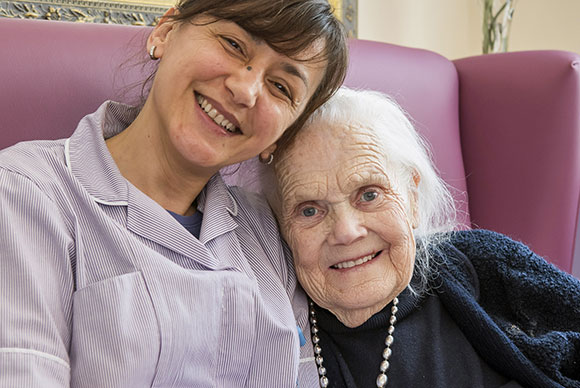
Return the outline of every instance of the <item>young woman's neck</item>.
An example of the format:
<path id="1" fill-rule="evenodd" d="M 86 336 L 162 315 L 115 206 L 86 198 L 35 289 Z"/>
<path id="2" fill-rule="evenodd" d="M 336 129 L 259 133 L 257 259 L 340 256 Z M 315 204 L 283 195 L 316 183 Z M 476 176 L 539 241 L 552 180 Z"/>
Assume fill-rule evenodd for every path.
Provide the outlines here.
<path id="1" fill-rule="evenodd" d="M 186 169 L 174 159 L 175 152 L 171 152 L 162 142 L 158 133 L 151 133 L 147 126 L 140 126 L 138 117 L 127 129 L 106 141 L 109 150 L 122 175 L 141 191 L 168 210 L 181 215 L 191 215 L 195 212 L 194 201 L 215 171 L 196 172 Z"/>

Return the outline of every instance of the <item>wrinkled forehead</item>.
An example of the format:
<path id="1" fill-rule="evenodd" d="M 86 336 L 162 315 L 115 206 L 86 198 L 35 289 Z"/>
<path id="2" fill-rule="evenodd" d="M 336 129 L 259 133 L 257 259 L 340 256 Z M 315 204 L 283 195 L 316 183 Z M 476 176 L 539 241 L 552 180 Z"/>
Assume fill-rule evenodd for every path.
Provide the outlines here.
<path id="1" fill-rule="evenodd" d="M 281 195 L 295 194 L 298 190 L 320 192 L 323 186 L 334 184 L 338 185 L 341 190 L 348 190 L 350 185 L 362 184 L 366 180 L 379 179 L 387 177 L 386 159 L 381 144 L 374 130 L 365 127 L 349 124 L 322 122 L 318 122 L 303 129 L 298 135 L 294 143 L 280 155 L 275 167 L 279 190 Z"/>

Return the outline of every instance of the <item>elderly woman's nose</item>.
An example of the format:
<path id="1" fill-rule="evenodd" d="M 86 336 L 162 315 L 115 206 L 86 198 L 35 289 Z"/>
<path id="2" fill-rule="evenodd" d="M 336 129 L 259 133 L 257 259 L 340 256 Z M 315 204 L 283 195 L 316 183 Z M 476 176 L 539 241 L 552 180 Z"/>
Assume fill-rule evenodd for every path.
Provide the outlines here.
<path id="1" fill-rule="evenodd" d="M 367 236 L 367 230 L 362 221 L 361 217 L 354 212 L 344 210 L 340 210 L 335 212 L 332 222 L 332 229 L 329 237 L 329 241 L 331 244 L 344 245 L 348 245 L 353 243 L 358 240 Z"/>
<path id="2" fill-rule="evenodd" d="M 262 72 L 257 69 L 253 69 L 249 66 L 247 67 L 243 67 L 226 78 L 225 85 L 232 97 L 235 103 L 249 108 L 254 106 L 258 97 L 262 91 L 264 87 L 262 76 Z"/>

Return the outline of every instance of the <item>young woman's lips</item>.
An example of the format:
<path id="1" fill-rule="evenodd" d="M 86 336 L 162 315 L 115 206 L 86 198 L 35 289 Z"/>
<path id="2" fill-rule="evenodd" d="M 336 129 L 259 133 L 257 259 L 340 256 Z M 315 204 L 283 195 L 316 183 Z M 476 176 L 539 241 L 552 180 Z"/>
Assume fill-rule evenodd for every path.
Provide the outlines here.
<path id="1" fill-rule="evenodd" d="M 214 123 L 219 128 L 222 133 L 230 135 L 242 134 L 241 130 L 240 130 L 238 121 L 232 115 L 225 111 L 219 103 L 201 94 L 195 93 L 195 98 L 201 111 L 201 114 L 205 116 L 207 120 Z"/>

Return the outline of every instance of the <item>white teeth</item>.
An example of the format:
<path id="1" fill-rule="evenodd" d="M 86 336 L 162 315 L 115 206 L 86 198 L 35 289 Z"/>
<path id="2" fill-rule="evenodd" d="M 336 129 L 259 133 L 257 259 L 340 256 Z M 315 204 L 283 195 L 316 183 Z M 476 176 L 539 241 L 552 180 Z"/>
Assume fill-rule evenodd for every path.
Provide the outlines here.
<path id="1" fill-rule="evenodd" d="M 343 262 L 337 264 L 333 266 L 334 268 L 341 269 L 351 268 L 355 266 L 363 264 L 369 261 L 375 257 L 376 256 L 370 255 L 369 255 L 362 258 L 356 260 Z"/>
<path id="2" fill-rule="evenodd" d="M 211 105 L 205 98 L 200 95 L 197 95 L 197 100 L 203 111 L 205 111 L 209 117 L 213 119 L 214 122 L 222 127 L 228 131 L 228 132 L 235 133 L 236 129 L 235 125 L 230 122 Z"/>
<path id="3" fill-rule="evenodd" d="M 217 110 L 214 108 L 215 109 L 211 109 L 208 113 L 207 111 L 208 116 L 212 118 L 212 119 L 216 119 L 215 118 L 218 114 Z"/>

